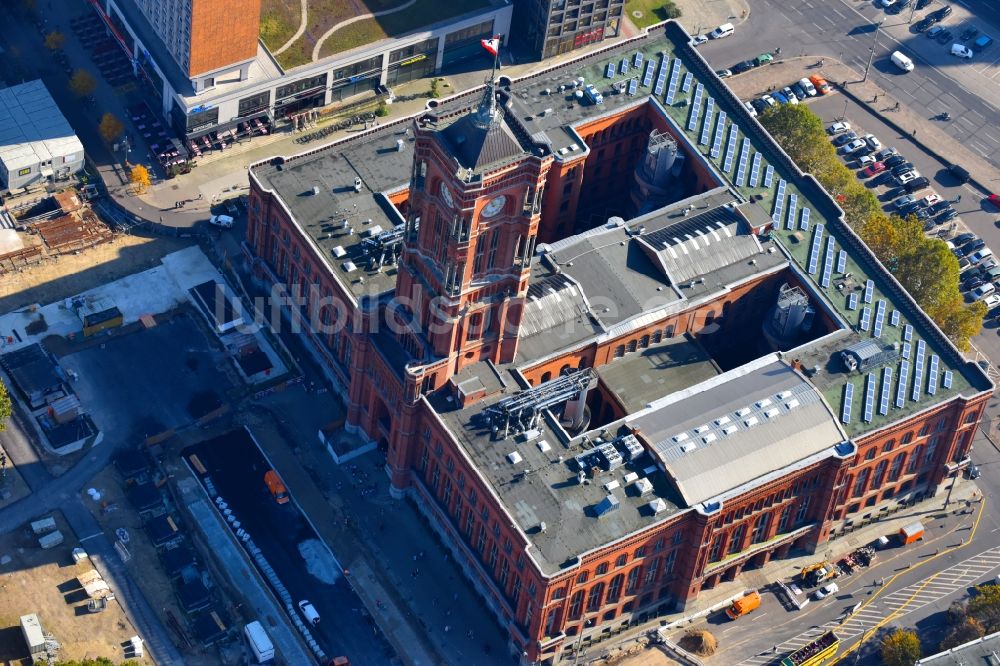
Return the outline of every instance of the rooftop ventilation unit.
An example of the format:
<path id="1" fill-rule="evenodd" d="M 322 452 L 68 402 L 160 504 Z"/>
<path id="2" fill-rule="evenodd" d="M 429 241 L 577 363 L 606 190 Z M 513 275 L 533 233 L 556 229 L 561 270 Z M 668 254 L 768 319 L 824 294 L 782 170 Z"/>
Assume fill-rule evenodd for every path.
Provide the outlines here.
<path id="1" fill-rule="evenodd" d="M 797 407 L 800 403 L 798 399 L 791 399 L 785 403 L 786 408 L 790 410 L 791 410 Z"/>
<path id="2" fill-rule="evenodd" d="M 665 501 L 661 498 L 656 498 L 647 505 L 654 515 L 658 515 L 667 509 L 667 505 Z"/>
<path id="3" fill-rule="evenodd" d="M 672 438 L 675 443 L 679 443 L 684 441 L 684 440 L 688 439 L 689 435 L 685 432 L 682 432 Z"/>
<path id="4" fill-rule="evenodd" d="M 620 444 L 625 450 L 625 456 L 626 460 L 631 461 L 641 457 L 644 453 L 644 449 L 635 436 L 631 434 L 626 434 L 615 441 Z"/>
<path id="5" fill-rule="evenodd" d="M 512 434 L 518 434 L 536 426 L 543 411 L 577 398 L 595 383 L 596 376 L 591 369 L 587 368 L 561 375 L 551 380 L 503 399 L 483 411 L 480 418 L 488 423 L 494 436 L 498 436 L 502 431 L 502 437 L 506 438 Z"/>
<path id="6" fill-rule="evenodd" d="M 751 428 L 759 423 L 757 416 L 753 416 L 743 421 L 743 423 L 747 428 Z"/>
<path id="7" fill-rule="evenodd" d="M 698 447 L 692 442 L 681 445 L 680 450 L 684 453 L 688 453 L 696 449 Z"/>
<path id="8" fill-rule="evenodd" d="M 634 472 L 630 472 L 625 474 L 623 478 L 624 483 L 627 484 L 631 483 L 635 481 L 639 478 L 638 474 Z"/>
<path id="9" fill-rule="evenodd" d="M 353 187 L 355 192 L 361 192 L 362 186 L 363 183 L 361 178 L 359 177 L 355 177 Z"/>
<path id="10" fill-rule="evenodd" d="M 731 425 L 724 428 L 723 427 L 723 431 L 724 435 L 728 436 L 733 434 L 738 431 L 738 427 L 735 425 Z"/>
<path id="11" fill-rule="evenodd" d="M 722 426 L 730 422 L 731 420 L 729 416 L 722 416 L 714 421 L 715 425 Z"/>
<path id="12" fill-rule="evenodd" d="M 312 187 L 312 195 L 317 196 L 320 192 L 320 188 L 317 184 Z"/>
<path id="13" fill-rule="evenodd" d="M 523 459 L 519 452 L 513 451 L 506 456 L 507 460 L 512 464 L 516 464 L 520 463 Z"/>
<path id="14" fill-rule="evenodd" d="M 547 452 L 551 450 L 551 447 L 546 440 L 542 440 L 536 443 L 539 450 L 543 453 Z"/>
<path id="15" fill-rule="evenodd" d="M 745 407 L 740 409 L 736 411 L 736 415 L 741 418 L 746 416 L 750 414 L 751 413 L 751 409 L 749 407 Z"/>
<path id="16" fill-rule="evenodd" d="M 768 410 L 764 412 L 765 416 L 769 419 L 772 419 L 780 414 L 780 410 L 776 407 Z"/>
<path id="17" fill-rule="evenodd" d="M 717 436 L 713 433 L 710 433 L 702 437 L 702 439 L 703 443 L 708 444 L 716 440 Z"/>
<path id="18" fill-rule="evenodd" d="M 609 494 L 595 506 L 595 512 L 598 518 L 602 517 L 620 508 L 620 502 L 617 497 L 612 494 Z"/>
<path id="19" fill-rule="evenodd" d="M 647 479 L 643 478 L 639 479 L 635 482 L 635 487 L 639 492 L 641 496 L 647 494 L 653 490 L 653 484 Z"/>

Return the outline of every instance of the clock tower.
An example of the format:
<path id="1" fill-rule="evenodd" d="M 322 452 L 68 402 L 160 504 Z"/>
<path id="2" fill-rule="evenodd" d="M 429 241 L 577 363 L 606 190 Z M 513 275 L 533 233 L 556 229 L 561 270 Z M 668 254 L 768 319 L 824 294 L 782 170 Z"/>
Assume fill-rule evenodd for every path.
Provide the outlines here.
<path id="1" fill-rule="evenodd" d="M 491 76 L 476 107 L 455 112 L 428 113 L 417 121 L 414 159 L 405 242 L 396 289 L 397 299 L 410 311 L 437 357 L 452 358 L 456 372 L 466 365 L 487 358 L 497 363 L 513 361 L 538 227 L 543 186 L 552 160 L 547 152 L 536 147 L 526 133 L 516 131 L 504 120 L 503 93 L 497 91 Z"/>

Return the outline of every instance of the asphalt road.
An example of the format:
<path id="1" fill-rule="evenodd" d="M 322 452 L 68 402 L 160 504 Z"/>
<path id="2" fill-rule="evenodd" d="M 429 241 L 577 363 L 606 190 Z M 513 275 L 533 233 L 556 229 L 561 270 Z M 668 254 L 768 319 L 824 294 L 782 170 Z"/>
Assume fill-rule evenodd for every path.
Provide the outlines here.
<path id="1" fill-rule="evenodd" d="M 876 83 L 897 99 L 928 111 L 932 115 L 947 109 L 954 119 L 943 129 L 994 165 L 1000 167 L 1000 130 L 995 126 L 1000 113 L 1000 17 L 995 0 L 962 0 L 955 3 L 955 13 L 943 23 L 957 35 L 967 26 L 972 25 L 997 39 L 993 45 L 969 61 L 959 60 L 946 53 L 951 42 L 943 46 L 910 31 L 908 10 L 899 15 L 888 15 L 869 0 L 753 0 L 748 20 L 740 25 L 732 37 L 707 43 L 699 48 L 713 66 L 720 69 L 781 46 L 784 56 L 804 55 L 837 58 L 861 72 L 865 69 L 874 39 L 874 24 L 885 19 L 870 74 Z M 905 76 L 889 62 L 889 53 L 900 48 L 912 57 L 918 67 Z M 929 8 L 916 13 L 916 19 L 941 5 L 937 0 Z"/>
<path id="2" fill-rule="evenodd" d="M 185 456 L 194 451 L 210 473 L 214 485 L 252 537 L 296 602 L 305 598 L 313 603 L 321 618 L 320 624 L 311 632 L 329 656 L 348 655 L 352 661 L 362 664 L 389 663 L 393 653 L 388 644 L 377 635 L 360 601 L 342 578 L 339 568 L 325 549 L 294 503 L 279 505 L 272 499 L 263 482 L 263 477 L 269 466 L 258 449 L 241 436 L 210 440 L 181 452 Z M 312 540 L 326 557 L 327 572 L 320 578 L 309 572 L 305 561 L 299 550 L 299 544 Z"/>

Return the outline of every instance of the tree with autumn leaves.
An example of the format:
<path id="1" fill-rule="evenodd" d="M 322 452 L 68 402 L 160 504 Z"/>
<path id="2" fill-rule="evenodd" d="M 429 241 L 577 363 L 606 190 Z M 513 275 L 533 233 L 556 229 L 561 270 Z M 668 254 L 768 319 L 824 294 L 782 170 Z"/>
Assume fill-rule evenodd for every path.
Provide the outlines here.
<path id="1" fill-rule="evenodd" d="M 844 211 L 846 220 L 882 263 L 951 340 L 962 350 L 969 349 L 970 339 L 979 333 L 988 308 L 981 302 L 966 304 L 959 289 L 959 268 L 957 259 L 950 251 L 944 241 L 926 237 L 920 222 L 912 216 L 906 218 L 885 214 L 877 198 L 841 161 L 826 135 L 822 120 L 805 105 L 781 105 L 770 109 L 761 116 L 761 122 L 803 172 L 811 173 L 835 199 Z"/>
<path id="2" fill-rule="evenodd" d="M 885 637 L 882 641 L 880 648 L 880 655 L 884 666 L 912 666 L 922 656 L 920 640 L 913 631 L 898 629 Z"/>
<path id="3" fill-rule="evenodd" d="M 140 194 L 146 191 L 151 186 L 151 180 L 149 171 L 145 166 L 138 164 L 131 168 L 130 175 L 130 180 Z"/>

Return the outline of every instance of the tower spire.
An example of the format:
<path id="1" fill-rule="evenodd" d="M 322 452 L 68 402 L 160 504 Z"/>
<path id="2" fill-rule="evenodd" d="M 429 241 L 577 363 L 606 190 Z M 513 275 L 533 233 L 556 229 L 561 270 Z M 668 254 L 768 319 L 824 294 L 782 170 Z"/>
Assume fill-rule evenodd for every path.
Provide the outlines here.
<path id="1" fill-rule="evenodd" d="M 495 87 L 496 73 L 499 66 L 499 36 L 495 36 L 489 40 L 480 40 L 483 46 L 493 57 L 491 72 L 485 82 L 484 92 L 473 118 L 474 124 L 479 128 L 485 130 L 490 128 L 498 123 L 500 116 L 500 111 L 497 105 Z"/>

